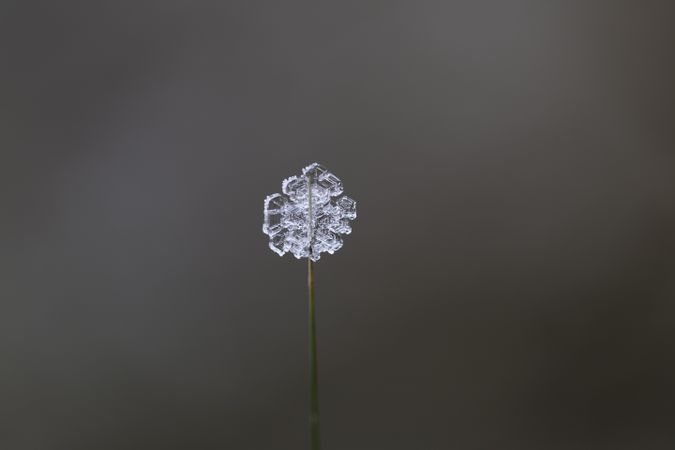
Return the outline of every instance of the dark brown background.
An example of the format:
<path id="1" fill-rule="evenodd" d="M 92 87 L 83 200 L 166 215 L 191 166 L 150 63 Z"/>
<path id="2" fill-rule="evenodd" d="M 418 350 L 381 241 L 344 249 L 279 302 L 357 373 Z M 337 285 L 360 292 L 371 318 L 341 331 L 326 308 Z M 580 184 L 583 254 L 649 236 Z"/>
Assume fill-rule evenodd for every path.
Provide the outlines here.
<path id="1" fill-rule="evenodd" d="M 0 15 L 0 153 L 0 205 L 0 446 L 3 450 L 306 449 L 307 380 L 305 264 L 270 252 L 261 229 L 263 196 L 279 190 L 281 180 L 316 160 L 343 178 L 347 193 L 358 200 L 359 216 L 343 250 L 317 264 L 322 430 L 325 450 L 564 449 L 672 449 L 675 445 L 675 116 L 674 9 L 672 1 L 478 1 L 205 2 L 185 1 L 3 3 Z"/>

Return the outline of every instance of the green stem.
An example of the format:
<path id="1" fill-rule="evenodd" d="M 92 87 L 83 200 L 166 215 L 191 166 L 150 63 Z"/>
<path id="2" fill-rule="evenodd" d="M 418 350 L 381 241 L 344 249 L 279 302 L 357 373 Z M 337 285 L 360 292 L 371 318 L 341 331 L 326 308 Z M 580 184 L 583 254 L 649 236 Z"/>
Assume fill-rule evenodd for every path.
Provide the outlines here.
<path id="1" fill-rule="evenodd" d="M 313 268 L 313 261 L 308 257 L 308 277 L 309 299 L 309 329 L 310 371 L 310 414 L 309 418 L 310 432 L 310 446 L 311 450 L 320 450 L 319 420 L 318 384 L 317 367 L 316 325 L 315 318 L 314 283 Z"/>
<path id="2" fill-rule="evenodd" d="M 311 244 L 313 239 L 312 221 L 313 217 L 312 202 L 312 176 L 308 175 L 308 199 L 309 205 L 308 233 L 310 241 L 308 264 L 308 282 L 309 304 L 309 343 L 310 375 L 310 391 L 309 414 L 310 444 L 310 450 L 320 450 L 319 418 L 318 383 L 316 331 L 315 308 L 313 262 L 311 258 L 312 250 Z"/>

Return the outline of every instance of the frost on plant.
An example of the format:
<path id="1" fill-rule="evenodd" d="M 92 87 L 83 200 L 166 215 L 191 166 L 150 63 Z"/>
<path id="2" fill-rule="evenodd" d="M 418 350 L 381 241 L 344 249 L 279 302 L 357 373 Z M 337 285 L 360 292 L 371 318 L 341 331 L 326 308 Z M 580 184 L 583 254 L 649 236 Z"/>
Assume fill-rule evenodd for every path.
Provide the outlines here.
<path id="1" fill-rule="evenodd" d="M 351 233 L 350 221 L 356 217 L 356 202 L 348 196 L 342 196 L 343 186 L 340 180 L 321 165 L 315 163 L 303 168 L 302 175 L 289 177 L 282 182 L 282 194 L 277 193 L 267 196 L 264 203 L 264 215 L 263 232 L 270 237 L 269 247 L 281 256 L 290 251 L 296 258 L 310 258 L 314 261 L 320 260 L 320 253 L 327 252 L 332 254 L 343 246 L 342 235 Z M 311 196 L 308 188 L 311 184 Z M 309 219 L 311 202 L 311 220 Z"/>

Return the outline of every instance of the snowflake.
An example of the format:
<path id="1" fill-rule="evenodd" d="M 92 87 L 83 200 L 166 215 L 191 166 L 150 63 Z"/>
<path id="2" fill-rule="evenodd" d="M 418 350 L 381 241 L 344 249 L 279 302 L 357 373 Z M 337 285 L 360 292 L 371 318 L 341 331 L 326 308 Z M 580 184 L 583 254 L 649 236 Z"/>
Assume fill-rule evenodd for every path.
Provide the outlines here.
<path id="1" fill-rule="evenodd" d="M 314 163 L 304 168 L 301 176 L 293 176 L 282 181 L 282 194 L 277 193 L 267 196 L 264 202 L 264 215 L 263 232 L 270 237 L 269 247 L 281 256 L 290 251 L 297 259 L 309 257 L 314 261 L 319 260 L 322 252 L 333 253 L 342 247 L 343 243 L 341 235 L 351 233 L 350 220 L 356 218 L 356 202 L 349 197 L 340 195 L 343 191 L 342 182 L 334 175 L 321 165 Z M 307 188 L 311 184 L 311 193 Z M 311 221 L 307 220 L 311 214 Z"/>

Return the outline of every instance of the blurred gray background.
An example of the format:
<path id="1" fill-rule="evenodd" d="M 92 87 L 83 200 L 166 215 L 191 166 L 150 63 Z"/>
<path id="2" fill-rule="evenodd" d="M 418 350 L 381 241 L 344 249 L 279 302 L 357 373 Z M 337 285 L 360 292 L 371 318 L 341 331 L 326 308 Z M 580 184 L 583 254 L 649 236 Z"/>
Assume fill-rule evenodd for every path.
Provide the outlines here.
<path id="1" fill-rule="evenodd" d="M 675 5 L 669 1 L 450 1 L 232 2 L 138 0 L 133 2 L 4 2 L 0 16 L 0 206 L 0 447 L 4 450 L 307 449 L 306 265 L 271 252 L 261 231 L 263 196 L 280 190 L 281 180 L 316 160 L 335 172 L 358 203 L 359 217 L 342 250 L 316 266 L 323 445 L 326 450 L 563 449 L 673 449 L 675 439 Z"/>

